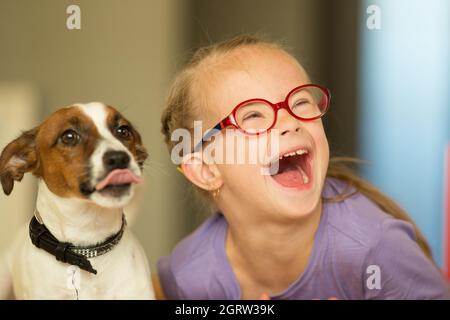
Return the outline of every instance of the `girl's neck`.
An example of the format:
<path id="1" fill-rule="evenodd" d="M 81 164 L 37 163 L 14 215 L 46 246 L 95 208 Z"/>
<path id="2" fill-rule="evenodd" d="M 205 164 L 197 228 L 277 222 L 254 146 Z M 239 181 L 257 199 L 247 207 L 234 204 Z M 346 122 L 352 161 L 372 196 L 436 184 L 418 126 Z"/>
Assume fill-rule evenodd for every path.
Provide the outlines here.
<path id="1" fill-rule="evenodd" d="M 254 292 L 254 289 L 263 291 L 273 295 L 279 293 L 285 289 L 301 275 L 307 266 L 314 242 L 314 238 L 319 225 L 322 209 L 322 199 L 312 212 L 298 220 L 283 224 L 260 223 L 256 225 L 229 222 L 226 245 L 226 251 L 234 271 L 240 283 L 243 298 L 247 296 L 255 298 L 259 297 L 261 293 Z M 258 294 L 254 297 L 251 292 Z"/>

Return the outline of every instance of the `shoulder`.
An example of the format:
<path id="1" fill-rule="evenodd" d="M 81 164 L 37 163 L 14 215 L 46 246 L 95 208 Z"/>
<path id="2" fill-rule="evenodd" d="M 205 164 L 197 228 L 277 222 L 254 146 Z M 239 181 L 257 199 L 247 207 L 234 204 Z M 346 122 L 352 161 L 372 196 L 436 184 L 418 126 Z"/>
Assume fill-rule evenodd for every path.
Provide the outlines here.
<path id="1" fill-rule="evenodd" d="M 438 270 L 422 251 L 418 244 L 415 231 L 411 223 L 395 218 L 385 212 L 363 194 L 357 192 L 352 196 L 340 202 L 326 204 L 328 220 L 327 220 L 329 243 L 335 270 L 340 277 L 352 276 L 359 280 L 354 287 L 359 287 L 366 298 L 381 298 L 385 299 L 394 298 L 428 298 L 447 297 L 448 293 L 445 281 Z M 335 179 L 331 180 L 327 179 L 327 192 L 330 197 L 343 191 L 347 187 L 345 183 Z M 381 272 L 380 289 L 368 285 L 368 282 L 376 272 Z"/>
<path id="2" fill-rule="evenodd" d="M 410 225 L 400 220 L 391 219 L 383 222 L 380 229 L 378 240 L 367 255 L 364 265 L 365 269 L 365 297 L 371 299 L 450 299 L 450 287 L 440 271 L 437 267 L 424 253 L 416 241 L 415 233 Z"/>
<path id="3" fill-rule="evenodd" d="M 345 182 L 332 178 L 327 178 L 323 194 L 325 198 L 332 198 L 343 193 L 354 194 L 338 202 L 324 201 L 323 213 L 326 218 L 325 230 L 327 241 L 327 258 L 332 273 L 339 279 L 352 279 L 352 281 L 340 282 L 342 291 L 348 293 L 349 297 L 357 299 L 364 295 L 363 284 L 367 266 L 367 258 L 380 243 L 380 239 L 384 238 L 387 231 L 385 226 L 394 223 L 412 242 L 416 241 L 413 227 L 409 223 L 395 219 L 381 209 L 366 196 L 348 186 Z"/>
<path id="4" fill-rule="evenodd" d="M 343 193 L 350 193 L 352 195 L 339 202 L 324 201 L 324 206 L 326 207 L 328 218 L 327 223 L 329 230 L 333 237 L 342 241 L 347 244 L 352 244 L 356 247 L 368 250 L 378 243 L 381 235 L 383 225 L 398 220 L 400 228 L 412 237 L 415 238 L 414 232 L 411 224 L 396 219 L 382 210 L 370 199 L 352 187 L 350 187 L 344 182 L 334 178 L 327 178 L 324 193 L 327 199 Z"/>
<path id="5" fill-rule="evenodd" d="M 212 297 L 207 296 L 210 292 L 214 282 L 217 263 L 217 254 L 215 248 L 215 244 L 223 233 L 227 223 L 222 215 L 217 213 L 210 217 L 192 233 L 176 245 L 171 254 L 160 259 L 158 263 L 158 271 L 162 287 L 166 295 L 170 299 L 207 299 Z"/>

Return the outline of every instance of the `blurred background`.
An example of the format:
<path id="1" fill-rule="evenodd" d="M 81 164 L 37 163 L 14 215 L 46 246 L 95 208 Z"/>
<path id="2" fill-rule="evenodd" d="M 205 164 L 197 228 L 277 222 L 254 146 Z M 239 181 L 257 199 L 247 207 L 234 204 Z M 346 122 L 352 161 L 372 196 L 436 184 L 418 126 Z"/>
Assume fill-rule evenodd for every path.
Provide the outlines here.
<path id="1" fill-rule="evenodd" d="M 344 0 L 337 1 L 317 0 L 98 0 L 0 0 L 0 149 L 24 130 L 36 125 L 47 115 L 58 108 L 77 102 L 102 101 L 117 107 L 141 132 L 150 155 L 146 171 L 147 184 L 141 207 L 133 209 L 132 228 L 146 250 L 154 271 L 158 258 L 169 253 L 176 243 L 192 231 L 208 214 L 207 209 L 195 200 L 189 186 L 171 162 L 160 131 L 160 117 L 168 87 L 172 78 L 197 47 L 245 33 L 260 34 L 285 44 L 306 68 L 314 82 L 328 86 L 332 93 L 331 110 L 324 120 L 332 155 L 360 157 L 369 163 L 359 168 L 360 173 L 398 202 L 412 216 L 431 244 L 437 264 L 447 269 L 449 208 L 448 197 L 450 124 L 450 2 L 445 0 L 398 0 L 394 1 Z M 0 254 L 6 249 L 18 227 L 29 220 L 35 206 L 36 180 L 28 175 L 9 198 L 0 194 Z M 67 6 L 74 4 L 81 8 L 81 30 L 67 30 Z"/>

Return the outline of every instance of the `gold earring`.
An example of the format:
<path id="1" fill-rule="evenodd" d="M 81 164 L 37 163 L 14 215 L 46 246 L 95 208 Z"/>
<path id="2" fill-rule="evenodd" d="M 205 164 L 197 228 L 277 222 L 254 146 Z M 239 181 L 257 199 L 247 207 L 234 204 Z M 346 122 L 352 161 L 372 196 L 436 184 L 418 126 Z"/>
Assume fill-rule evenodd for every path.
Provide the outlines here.
<path id="1" fill-rule="evenodd" d="M 213 191 L 213 198 L 215 199 L 219 196 L 220 192 L 220 188 L 219 188 Z"/>

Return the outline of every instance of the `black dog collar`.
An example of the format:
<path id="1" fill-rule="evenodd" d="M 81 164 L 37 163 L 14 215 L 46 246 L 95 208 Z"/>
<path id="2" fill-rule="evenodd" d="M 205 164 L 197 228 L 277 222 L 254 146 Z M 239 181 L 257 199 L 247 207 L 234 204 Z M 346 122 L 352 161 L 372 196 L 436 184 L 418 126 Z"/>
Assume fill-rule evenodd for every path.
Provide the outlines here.
<path id="1" fill-rule="evenodd" d="M 122 214 L 122 226 L 118 233 L 110 237 L 105 242 L 93 246 L 81 247 L 76 246 L 70 243 L 58 241 L 50 232 L 45 225 L 40 223 L 35 216 L 31 219 L 29 227 L 29 232 L 32 243 L 38 248 L 42 249 L 55 256 L 57 260 L 66 263 L 80 267 L 81 269 L 97 275 L 97 271 L 92 266 L 88 258 L 93 258 L 105 254 L 114 248 L 121 241 L 126 224 L 125 216 Z"/>

